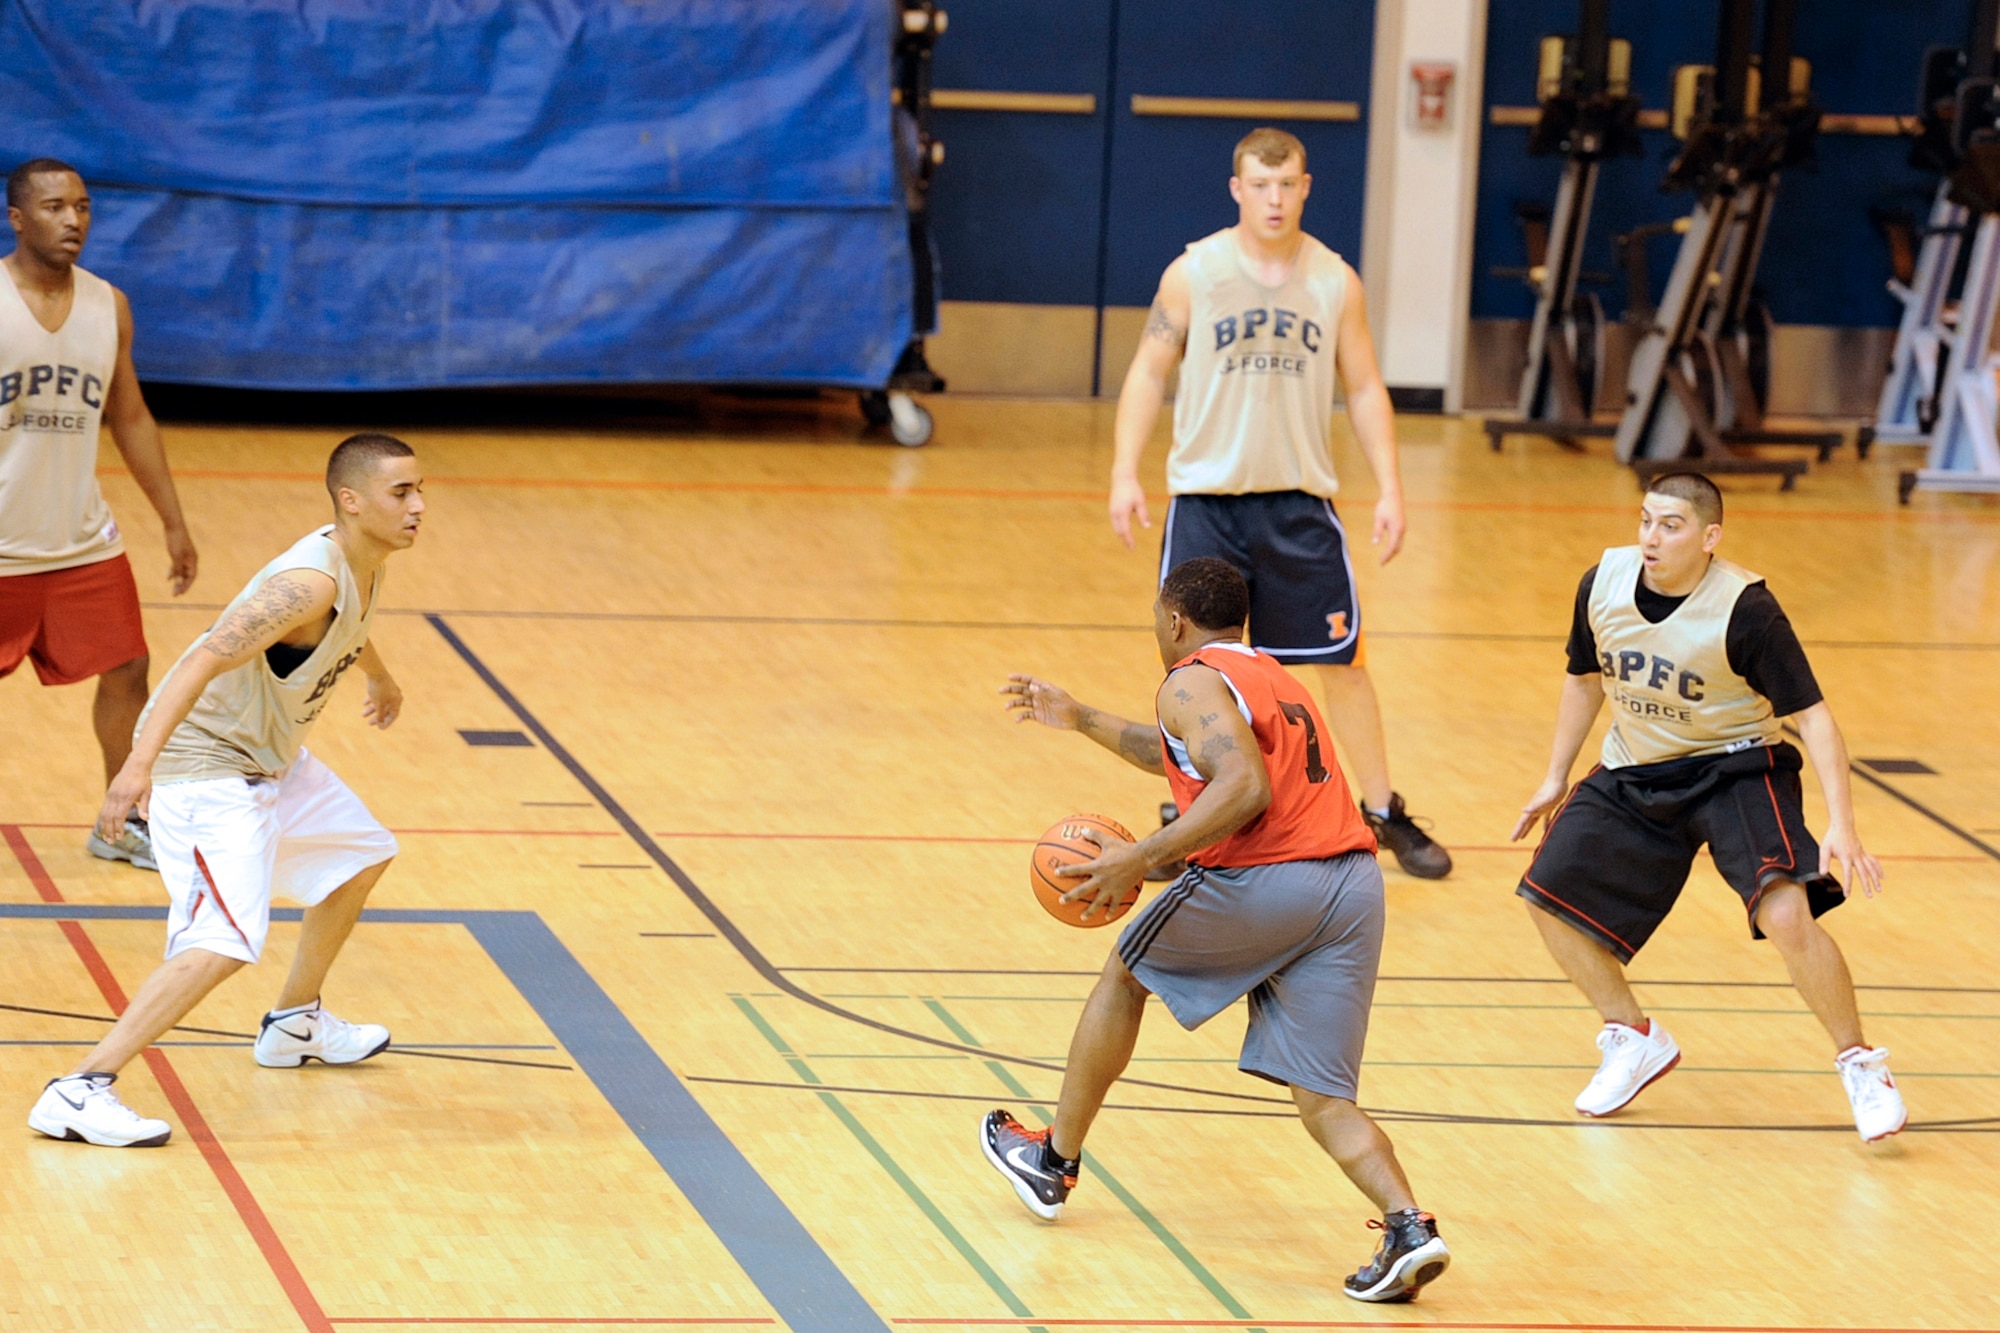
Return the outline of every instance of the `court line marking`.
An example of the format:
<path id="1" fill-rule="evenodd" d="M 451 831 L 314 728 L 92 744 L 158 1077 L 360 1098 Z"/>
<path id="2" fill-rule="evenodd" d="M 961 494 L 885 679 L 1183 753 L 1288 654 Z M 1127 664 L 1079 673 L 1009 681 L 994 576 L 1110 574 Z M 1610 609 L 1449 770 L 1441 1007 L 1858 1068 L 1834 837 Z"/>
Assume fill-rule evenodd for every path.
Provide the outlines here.
<path id="1" fill-rule="evenodd" d="M 1569 1322 L 1396 1321 L 1382 1320 L 1261 1320 L 1256 1322 L 1270 1328 L 1335 1329 L 1400 1329 L 1423 1328 L 1474 1330 L 1547 1330 L 1565 1333 L 2000 1333 L 2000 1330 L 1935 1326 L 1923 1328 L 1873 1328 L 1863 1327 L 1613 1323 L 1597 1321 Z M 1073 1318 L 1037 1321 L 1064 1327 L 1156 1328 L 1243 1327 L 1242 1321 L 1227 1320 Z M 1019 1322 L 1014 1320 L 928 1316 L 896 1318 L 897 1325 L 943 1327 L 1003 1326 Z"/>
<path id="2" fill-rule="evenodd" d="M 758 625 L 772 626 L 1108 633 L 1148 633 L 1151 626 L 1135 623 L 996 621 L 858 617 L 703 614 L 472 608 L 382 608 L 380 615 L 418 617 L 436 615 L 459 618 L 537 620 L 649 624 Z M 1469 631 L 1369 629 L 1371 638 L 1420 641 L 1562 644 L 1567 640 L 1563 634 Z M 2000 642 L 1852 640 L 1805 638 L 1800 645 L 1816 649 L 2000 652 Z M 225 604 L 179 601 L 140 603 L 147 610 L 217 612 Z M 559 806 L 589 803 L 521 802 L 525 805 Z"/>
<path id="3" fill-rule="evenodd" d="M 763 1296 L 789 1326 L 831 1333 L 884 1333 L 887 1326 L 591 975 L 535 912 L 498 910 L 365 909 L 361 921 L 378 924 L 452 924 L 468 930 L 689 1202 Z M 80 934 L 82 920 L 166 920 L 166 907 L 45 903 L 0 903 L 0 917 L 55 920 Z M 272 920 L 298 921 L 301 908 L 275 908 Z M 32 851 L 17 830 L 6 839 L 19 854 Z M 319 1332 L 332 1327 L 316 1307 L 308 1327 Z M 244 1199 L 259 1218 L 264 1216 L 245 1186 Z"/>
<path id="4" fill-rule="evenodd" d="M 149 1046 L 143 1054 L 146 1065 L 264 1258 L 272 1274 L 309 1333 L 332 1333 L 333 1327 L 253 1193 L 207 1123 L 165 1052 Z M 113 1013 L 122 1016 L 128 1004 L 124 990 L 78 919 L 58 920 L 59 929 Z M 45 905 L 63 905 L 64 897 L 20 828 L 5 824 L 0 833 Z"/>
<path id="5" fill-rule="evenodd" d="M 717 830 L 654 830 L 653 838 L 684 841 L 851 842 L 877 844 L 951 844 L 1032 847 L 1034 838 L 1005 836 L 775 831 L 764 832 Z M 465 828 L 391 828 L 397 836 L 562 837 L 613 838 L 627 836 L 620 829 L 577 830 Z M 1986 856 L 1892 852 L 1876 854 L 1880 861 L 1895 861 L 1984 864 Z M 1533 850 L 1522 845 L 1454 844 L 1452 853 L 1527 855 Z M 16 823 L 22 829 L 85 830 L 95 826 L 84 822 L 29 822 Z M 578 868 L 650 869 L 654 866 L 602 866 L 582 865 Z"/>
<path id="6" fill-rule="evenodd" d="M 425 619 L 471 670 L 539 741 L 546 752 L 566 769 L 711 923 L 758 975 L 782 993 L 829 1014 L 871 1029 L 928 1045 L 1060 1073 L 1062 1066 L 1015 1055 L 983 1051 L 877 1020 L 834 1003 L 794 983 L 780 971 L 623 806 L 436 613 L 426 613 Z M 1128 1078 L 1127 1083 L 1192 1095 L 1252 1102 L 1273 1102 L 1264 1096 Z"/>
<path id="7" fill-rule="evenodd" d="M 850 496 L 891 500 L 948 499 L 1104 502 L 1106 491 L 981 487 L 910 487 L 887 481 L 869 484 L 692 481 L 638 478 L 499 477 L 475 475 L 431 475 L 428 484 L 474 488 L 608 491 L 710 494 Z M 1939 523 L 1982 525 L 2000 522 L 2000 517 L 1980 511 L 1787 509 L 1735 509 L 1739 516 L 1809 521 L 1839 520 L 1927 526 Z M 1534 502 L 1405 500 L 1405 509 L 1443 512 L 1631 515 L 1634 509 L 1624 505 Z M 190 480 L 324 482 L 322 473 L 175 468 L 175 476 Z M 131 476 L 125 467 L 98 467 L 99 477 Z M 1170 495 L 1150 492 L 1147 500 L 1164 504 Z"/>
<path id="8" fill-rule="evenodd" d="M 479 678 L 612 817 L 732 945 L 748 965 L 781 992 L 822 1011 L 872 1029 L 931 1046 L 1058 1073 L 1063 1072 L 1060 1064 L 948 1042 L 863 1015 L 834 1003 L 799 986 L 771 963 L 744 933 L 643 828 L 640 824 L 440 617 L 432 612 L 424 618 Z M 1121 1081 L 1130 1086 L 1267 1106 L 1289 1106 L 1290 1102 L 1268 1096 L 1128 1077 Z M 1404 1113 L 1459 1123 L 1513 1123 L 1470 1117 L 1448 1117 L 1423 1113 Z M 1689 1126 L 1684 1128 L 1788 1129 L 1783 1126 Z"/>
<path id="9" fill-rule="evenodd" d="M 1848 766 L 1850 773 L 1861 778 L 1970 844 L 1994 860 L 2000 861 L 2000 848 L 1994 847 L 1884 780 L 1878 775 L 1850 759 Z M 1789 721 L 1781 724 L 1783 732 L 1802 741 L 1801 733 Z"/>
<path id="10" fill-rule="evenodd" d="M 1245 1320 L 1252 1318 L 1248 1310 L 1166 1225 L 1111 1172 L 1097 1155 L 1085 1150 L 1080 1154 L 1084 1164 L 1106 1188 L 1168 1251 L 1190 1273 L 1229 1314 Z M 990 1059 L 983 1062 L 988 1070 L 1011 1094 L 1025 1100 L 1045 1127 L 1053 1125 L 1054 1117 L 1047 1108 L 1051 1104 L 1037 1099 L 1003 1064 Z M 971 1046 L 982 1046 L 975 1036 L 934 997 L 926 997 L 923 1002 L 953 1035 Z"/>
<path id="11" fill-rule="evenodd" d="M 822 1103 L 826 1106 L 1009 1310 L 1018 1316 L 1033 1318 L 1028 1307 L 975 1247 L 846 1106 L 821 1085 L 821 1080 L 746 996 L 736 992 L 728 996 L 739 1011 L 803 1081 L 801 1085 L 816 1090 Z"/>
<path id="12" fill-rule="evenodd" d="M 1713 1124 L 1646 1121 L 1622 1117 L 1597 1119 L 1484 1116 L 1371 1107 L 1364 1108 L 1372 1118 L 1384 1123 L 1510 1128 L 1608 1129 L 1780 1133 L 1855 1133 L 1853 1124 Z M 948 1093 L 925 1090 L 853 1085 L 822 1085 L 687 1074 L 687 1082 L 782 1091 L 823 1091 L 914 1100 L 961 1101 L 991 1105 L 995 1096 L 984 1093 Z M 1296 1109 L 1261 1111 L 1222 1107 L 1141 1105 L 1106 1102 L 1102 1109 L 1162 1114 L 1298 1120 Z M 1952 1133 L 2000 1133 L 2000 1116 L 1959 1118 L 1909 1123 L 1905 1132 Z M 1057 1099 L 1022 1095 L 1019 1099 L 1028 1104 L 1054 1107 Z"/>

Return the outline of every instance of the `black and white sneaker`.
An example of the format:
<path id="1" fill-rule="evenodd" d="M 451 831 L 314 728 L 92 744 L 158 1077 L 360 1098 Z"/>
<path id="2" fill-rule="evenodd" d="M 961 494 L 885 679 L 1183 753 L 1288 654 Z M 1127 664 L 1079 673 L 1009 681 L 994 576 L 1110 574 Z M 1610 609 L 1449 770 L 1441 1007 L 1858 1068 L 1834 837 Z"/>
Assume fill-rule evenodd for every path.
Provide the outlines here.
<path id="1" fill-rule="evenodd" d="M 1362 803 L 1362 814 L 1381 847 L 1392 852 L 1400 868 L 1406 873 L 1418 878 L 1439 879 L 1448 875 L 1454 866 L 1450 854 L 1407 814 L 1403 798 L 1392 792 L 1387 814 L 1379 817 Z"/>
<path id="2" fill-rule="evenodd" d="M 1383 1241 L 1369 1264 L 1345 1280 L 1344 1291 L 1352 1299 L 1375 1303 L 1400 1303 L 1414 1301 L 1421 1289 L 1441 1275 L 1450 1264 L 1450 1253 L 1437 1231 L 1435 1217 L 1412 1207 L 1389 1215 L 1381 1221 L 1370 1220 L 1369 1227 L 1384 1231 Z"/>
<path id="3" fill-rule="evenodd" d="M 1068 1195 L 1077 1183 L 1078 1162 L 1057 1159 L 1048 1145 L 1050 1130 L 1028 1130 L 1003 1108 L 990 1111 L 982 1122 L 980 1140 L 982 1151 L 991 1164 L 1008 1178 L 1023 1203 L 1039 1218 L 1052 1221 L 1059 1218 Z"/>

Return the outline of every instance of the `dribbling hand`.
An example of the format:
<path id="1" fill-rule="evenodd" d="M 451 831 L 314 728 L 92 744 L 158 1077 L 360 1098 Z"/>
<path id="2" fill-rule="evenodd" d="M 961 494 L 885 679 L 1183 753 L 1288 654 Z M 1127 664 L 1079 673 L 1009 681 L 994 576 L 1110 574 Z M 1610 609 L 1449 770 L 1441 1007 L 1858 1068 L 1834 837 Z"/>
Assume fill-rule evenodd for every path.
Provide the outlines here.
<path id="1" fill-rule="evenodd" d="M 999 691 L 1006 697 L 1005 706 L 1018 722 L 1035 721 L 1057 729 L 1076 729 L 1082 710 L 1075 700 L 1059 687 L 1025 674 L 1010 674 L 1008 681 Z"/>
<path id="2" fill-rule="evenodd" d="M 1091 837 L 1101 852 L 1096 859 L 1061 868 L 1056 874 L 1066 878 L 1077 878 L 1082 881 L 1061 895 L 1064 904 L 1088 898 L 1089 904 L 1080 915 L 1086 922 L 1100 912 L 1109 913 L 1114 905 L 1128 897 L 1141 884 L 1148 864 L 1135 850 L 1137 844 L 1119 843 L 1106 850 L 1101 840 Z"/>

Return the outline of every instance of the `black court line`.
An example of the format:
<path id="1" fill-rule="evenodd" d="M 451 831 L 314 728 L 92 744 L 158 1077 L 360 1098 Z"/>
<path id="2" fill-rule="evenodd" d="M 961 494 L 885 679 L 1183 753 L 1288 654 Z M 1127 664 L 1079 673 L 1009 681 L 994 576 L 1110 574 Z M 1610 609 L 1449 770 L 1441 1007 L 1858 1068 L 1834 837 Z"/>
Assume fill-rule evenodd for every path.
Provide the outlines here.
<path id="1" fill-rule="evenodd" d="M 1366 1107 L 1367 1115 L 1381 1123 L 1551 1128 L 1792 1133 L 1855 1133 L 1852 1123 L 1795 1125 L 1668 1122 L 1653 1122 L 1623 1118 L 1543 1118 L 1464 1115 Z M 1006 1100 L 1053 1108 L 1056 1099 L 985 1093 L 969 1094 L 859 1086 L 843 1086 L 707 1076 L 684 1075 L 686 1082 L 790 1091 L 839 1093 L 919 1100 L 936 1100 L 990 1104 Z M 1297 1110 L 1252 1111 L 1227 1108 L 1106 1103 L 1103 1109 L 1146 1113 L 1254 1118 L 1297 1119 Z M 1907 1123 L 1905 1131 L 1941 1133 L 2000 1133 L 2000 1116 Z"/>
<path id="2" fill-rule="evenodd" d="M 1135 623 L 997 621 L 892 618 L 771 616 L 666 613 L 483 609 L 442 609 L 382 608 L 382 615 L 589 622 L 869 628 L 1112 633 L 1150 633 L 1150 625 Z M 1466 631 L 1374 630 L 1367 631 L 1371 638 L 1421 641 L 1535 643 L 1565 643 L 1565 635 Z M 2000 652 L 2000 643 L 1801 639 L 1801 645 L 1814 648 L 1984 652 Z M 144 602 L 146 609 L 220 611 L 222 604 Z"/>
<path id="3" fill-rule="evenodd" d="M 1994 860 L 2000 861 L 2000 848 L 1996 848 L 1890 784 L 1874 773 L 1850 760 L 1848 766 L 1850 773 L 1861 778 L 1973 846 Z M 1782 730 L 1795 739 L 1804 740 L 1799 732 L 1791 723 L 1782 723 Z"/>
<path id="4" fill-rule="evenodd" d="M 470 668 L 533 735 L 669 878 L 761 978 L 784 994 L 825 1013 L 877 1031 L 925 1045 L 1060 1074 L 1063 1065 L 963 1044 L 884 1022 L 838 1005 L 798 985 L 770 962 L 740 928 L 660 846 L 646 830 L 469 647 L 440 615 L 426 612 L 425 619 Z M 1191 1095 L 1290 1107 L 1290 1100 L 1127 1077 L 1126 1084 Z"/>
<path id="5" fill-rule="evenodd" d="M 565 1064 L 469 1055 L 392 1045 L 383 1054 L 414 1058 L 424 1058 L 572 1072 L 575 1067 Z M 110 1024 L 116 1021 L 112 1016 L 89 1014 L 40 1008 L 9 1003 L 0 1003 L 0 1011 Z M 245 1042 L 255 1042 L 256 1034 L 177 1024 L 169 1031 L 236 1039 Z"/>

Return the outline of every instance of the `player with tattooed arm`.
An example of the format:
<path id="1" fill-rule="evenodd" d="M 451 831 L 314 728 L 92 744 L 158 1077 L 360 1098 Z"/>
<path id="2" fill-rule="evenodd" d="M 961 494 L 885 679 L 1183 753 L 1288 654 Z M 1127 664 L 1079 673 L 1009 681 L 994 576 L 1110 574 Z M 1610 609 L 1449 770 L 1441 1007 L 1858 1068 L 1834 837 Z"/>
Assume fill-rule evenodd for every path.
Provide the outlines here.
<path id="1" fill-rule="evenodd" d="M 1196 1028 L 1247 995 L 1250 1015 L 1239 1064 L 1243 1071 L 1288 1087 L 1308 1132 L 1382 1213 L 1379 1251 L 1342 1286 L 1352 1299 L 1374 1302 L 1408 1301 L 1451 1260 L 1432 1215 L 1419 1209 L 1388 1137 L 1356 1104 L 1359 1070 L 1383 939 L 1384 897 L 1375 839 L 1323 744 L 1324 724 L 1307 691 L 1275 660 L 1241 642 L 1252 599 L 1242 576 L 1225 560 L 1202 556 L 1170 570 L 1154 604 L 1154 631 L 1166 675 L 1156 694 L 1157 724 L 1131 722 L 1083 705 L 1053 684 L 1016 674 L 1002 690 L 1017 718 L 1080 732 L 1137 768 L 1167 777 L 1182 812 L 1178 819 L 1138 843 L 1117 845 L 1068 872 L 1080 878 L 1066 897 L 1106 908 L 1136 886 L 1148 869 L 1184 857 L 1190 868 L 1130 921 L 1107 962 L 1072 1037 L 1054 1123 L 1031 1131 L 1003 1109 L 989 1112 L 981 1127 L 981 1149 L 1032 1212 L 1057 1219 L 1080 1174 L 1085 1135 L 1132 1054 L 1148 997 L 1156 995 L 1184 1028 Z"/>
<path id="2" fill-rule="evenodd" d="M 265 566 L 165 675 L 139 720 L 131 753 L 108 790 L 97 827 L 114 833 L 134 809 L 150 816 L 155 853 L 170 899 L 165 963 L 144 982 L 119 1020 L 67 1075 L 50 1081 L 29 1115 L 30 1127 L 51 1137 L 117 1147 L 163 1145 L 172 1127 L 129 1110 L 111 1089 L 119 1070 L 188 1014 L 212 989 L 263 951 L 274 889 L 305 905 L 303 925 L 288 979 L 262 1024 L 252 1052 L 259 1065 L 294 1069 L 309 1060 L 348 1065 L 381 1053 L 391 1042 L 385 1027 L 347 1023 L 319 1007 L 322 982 L 398 845 L 351 791 L 301 744 L 345 669 L 357 665 L 368 680 L 363 716 L 384 729 L 399 716 L 403 696 L 369 639 L 387 557 L 414 544 L 425 507 L 421 474 L 410 446 L 388 435 L 360 434 L 341 442 L 329 459 L 326 478 L 335 518 Z"/>

